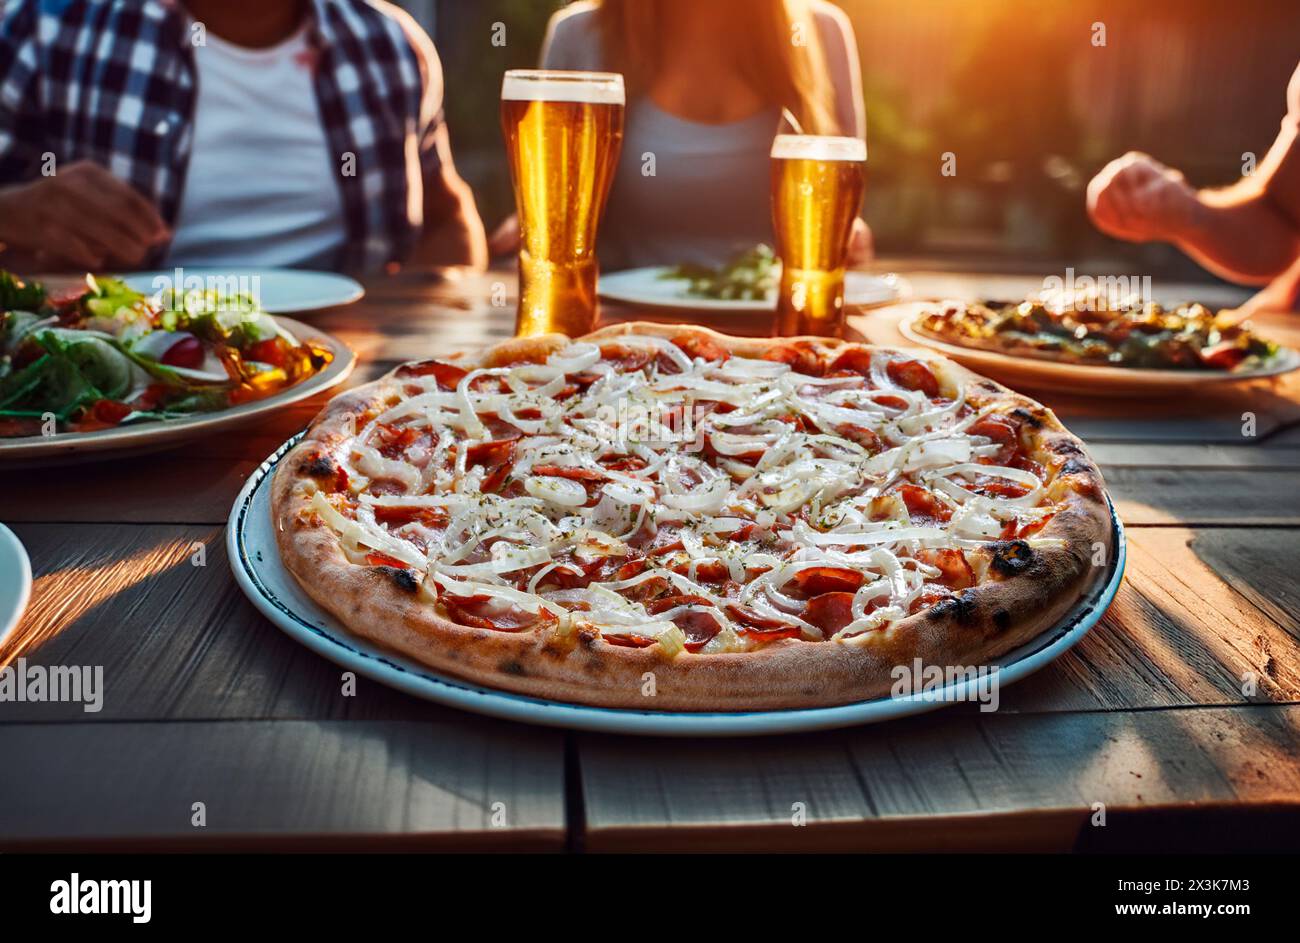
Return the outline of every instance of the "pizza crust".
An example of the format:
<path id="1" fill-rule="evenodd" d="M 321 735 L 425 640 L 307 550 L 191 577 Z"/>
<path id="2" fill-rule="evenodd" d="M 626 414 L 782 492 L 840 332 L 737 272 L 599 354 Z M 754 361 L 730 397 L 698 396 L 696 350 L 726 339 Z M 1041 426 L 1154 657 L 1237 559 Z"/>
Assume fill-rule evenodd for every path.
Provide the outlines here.
<path id="1" fill-rule="evenodd" d="M 732 711 L 824 707 L 889 695 L 895 666 L 921 664 L 949 668 L 986 666 L 1055 625 L 1105 572 L 1114 550 L 1110 512 L 1100 472 L 1082 445 L 1046 407 L 935 354 L 909 348 L 908 357 L 926 360 L 942 382 L 961 379 L 974 401 L 1002 400 L 1039 434 L 1032 456 L 1047 468 L 1060 468 L 1049 487 L 1053 498 L 1066 504 L 1034 538 L 1060 538 L 1065 543 L 1031 550 L 1006 546 L 1002 558 L 988 561 L 996 578 L 849 644 L 785 639 L 748 652 L 667 656 L 658 645 L 635 649 L 606 642 L 593 632 L 573 632 L 561 640 L 549 629 L 510 632 L 462 626 L 437 613 L 431 597 L 408 570 L 352 564 L 345 556 L 335 533 L 308 507 L 316 482 L 332 474 L 333 454 L 350 441 L 357 419 L 401 393 L 396 371 L 333 399 L 277 467 L 272 486 L 272 521 L 283 561 L 311 598 L 355 634 L 424 663 L 436 671 L 482 685 L 547 699 L 607 707 L 688 711 Z M 601 342 L 626 334 L 703 335 L 737 355 L 760 356 L 771 347 L 804 340 L 827 354 L 860 344 L 823 338 L 733 338 L 703 328 L 636 322 L 608 327 L 576 340 Z M 570 340 L 560 334 L 508 340 L 485 351 L 474 366 L 539 361 Z"/>

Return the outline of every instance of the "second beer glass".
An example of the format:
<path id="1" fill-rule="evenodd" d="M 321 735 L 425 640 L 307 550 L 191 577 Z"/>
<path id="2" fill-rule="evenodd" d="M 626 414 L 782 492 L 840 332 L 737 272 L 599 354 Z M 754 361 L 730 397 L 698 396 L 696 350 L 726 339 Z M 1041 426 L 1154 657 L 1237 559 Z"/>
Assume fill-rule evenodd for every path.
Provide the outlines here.
<path id="1" fill-rule="evenodd" d="M 593 330 L 597 315 L 596 285 L 598 269 L 595 247 L 597 230 L 622 143 L 625 93 L 622 76 L 615 73 L 512 70 L 505 73 L 502 89 L 501 118 L 516 199 L 520 232 L 520 285 L 516 332 L 520 337 L 559 331 L 574 337 Z"/>
<path id="2" fill-rule="evenodd" d="M 842 336 L 844 325 L 844 276 L 851 229 L 862 202 L 865 184 L 866 145 L 860 138 L 810 135 L 777 135 L 771 153 L 772 210 L 777 252 L 783 263 L 774 333 L 782 336 L 803 335 Z"/>

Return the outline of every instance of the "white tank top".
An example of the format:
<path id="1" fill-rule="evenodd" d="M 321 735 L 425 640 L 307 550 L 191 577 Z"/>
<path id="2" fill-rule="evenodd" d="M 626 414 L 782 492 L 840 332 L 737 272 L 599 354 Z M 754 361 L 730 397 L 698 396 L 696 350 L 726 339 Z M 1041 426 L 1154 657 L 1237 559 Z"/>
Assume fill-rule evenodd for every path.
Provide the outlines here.
<path id="1" fill-rule="evenodd" d="M 196 46 L 197 91 L 191 155 L 168 265 L 329 265 L 346 236 L 339 182 L 341 163 L 330 154 L 317 106 L 306 29 L 272 48 L 252 49 L 236 46 L 208 33 L 205 45 Z"/>

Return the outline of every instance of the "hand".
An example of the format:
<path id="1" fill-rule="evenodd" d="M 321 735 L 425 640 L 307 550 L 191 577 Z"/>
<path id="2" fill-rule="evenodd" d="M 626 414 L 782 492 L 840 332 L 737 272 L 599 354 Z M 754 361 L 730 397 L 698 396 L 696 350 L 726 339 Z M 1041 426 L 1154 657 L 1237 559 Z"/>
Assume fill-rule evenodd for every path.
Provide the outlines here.
<path id="1" fill-rule="evenodd" d="M 512 213 L 502 221 L 489 237 L 488 242 L 489 253 L 493 258 L 508 256 L 517 253 L 520 247 L 520 230 L 518 216 Z"/>
<path id="2" fill-rule="evenodd" d="M 847 259 L 847 267 L 852 268 L 858 268 L 871 261 L 874 256 L 874 243 L 872 234 L 866 222 L 859 216 L 854 220 L 850 235 Z"/>
<path id="3" fill-rule="evenodd" d="M 0 189 L 0 241 L 14 249 L 36 255 L 39 261 L 86 270 L 102 270 L 105 266 L 134 267 L 143 262 L 151 248 L 170 239 L 171 235 L 152 203 L 100 165 L 87 161 L 78 161 L 50 176 Z"/>
<path id="4" fill-rule="evenodd" d="M 1175 242 L 1192 227 L 1195 212 L 1199 205 L 1195 192 L 1179 171 L 1167 167 L 1144 153 L 1130 152 L 1108 164 L 1090 182 L 1087 189 L 1087 210 L 1095 225 L 1109 235 L 1132 242 L 1143 242 L 1155 240 Z"/>

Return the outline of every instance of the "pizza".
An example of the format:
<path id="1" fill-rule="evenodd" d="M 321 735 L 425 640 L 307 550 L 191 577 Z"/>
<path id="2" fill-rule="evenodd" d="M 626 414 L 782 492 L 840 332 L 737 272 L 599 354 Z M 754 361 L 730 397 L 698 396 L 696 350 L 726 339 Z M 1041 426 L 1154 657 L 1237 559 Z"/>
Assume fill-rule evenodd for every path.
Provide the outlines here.
<path id="1" fill-rule="evenodd" d="M 272 513 L 282 560 L 311 598 L 357 635 L 460 679 L 547 699 L 623 708 L 724 711 L 827 706 L 887 695 L 897 665 L 984 666 L 1053 626 L 1097 580 L 1111 549 L 1112 523 L 1101 475 L 1081 444 L 1045 407 L 938 356 L 832 340 L 735 338 L 692 327 L 634 323 L 610 327 L 576 340 L 554 335 L 506 341 L 475 357 L 413 362 L 333 400 L 279 463 L 272 484 Z"/>
<path id="2" fill-rule="evenodd" d="M 1254 333 L 1249 324 L 1228 319 L 1195 302 L 1168 307 L 1152 302 L 1063 299 L 1050 297 L 1017 302 L 948 302 L 918 315 L 912 327 L 922 335 L 965 347 L 1076 364 L 1168 370 L 1207 370 L 1226 373 L 1263 369 L 1278 361 L 1284 349 Z"/>
<path id="3" fill-rule="evenodd" d="M 0 437 L 21 437 L 97 430 L 217 411 L 275 394 L 321 371 L 334 357 L 329 351 L 300 340 L 247 296 L 211 291 L 174 292 L 149 298 L 116 279 L 87 276 L 85 285 L 59 295 L 0 270 Z"/>

